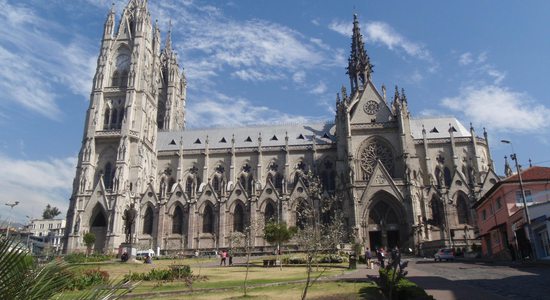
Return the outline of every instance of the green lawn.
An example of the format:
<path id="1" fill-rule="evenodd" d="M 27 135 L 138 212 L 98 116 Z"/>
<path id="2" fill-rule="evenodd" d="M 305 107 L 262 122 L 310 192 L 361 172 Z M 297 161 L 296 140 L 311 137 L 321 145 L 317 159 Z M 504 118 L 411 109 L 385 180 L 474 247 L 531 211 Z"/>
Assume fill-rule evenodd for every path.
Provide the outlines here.
<path id="1" fill-rule="evenodd" d="M 222 267 L 211 267 L 217 263 L 217 258 L 207 259 L 193 259 L 179 260 L 155 260 L 151 265 L 140 263 L 121 263 L 117 261 L 110 262 L 78 265 L 78 268 L 87 269 L 100 269 L 108 272 L 111 279 L 120 279 L 129 272 L 138 273 L 145 273 L 153 269 L 167 269 L 169 265 L 180 264 L 186 264 L 191 266 L 194 275 L 205 276 L 206 280 L 195 282 L 192 287 L 194 290 L 201 289 L 225 288 L 225 291 L 214 291 L 189 294 L 185 295 L 185 299 L 238 299 L 242 294 L 242 287 L 246 272 L 246 268 L 242 266 Z M 306 267 L 284 267 L 282 271 L 278 268 L 261 268 L 261 260 L 253 261 L 254 265 L 249 268 L 248 281 L 248 286 L 289 282 L 306 278 Z M 361 299 L 361 289 L 365 288 L 366 284 L 343 283 L 329 282 L 331 283 L 316 283 L 308 294 L 310 299 Z M 131 294 L 138 299 L 140 294 L 147 297 L 142 299 L 181 299 L 182 295 L 170 297 L 162 294 L 166 292 L 188 291 L 190 289 L 184 283 L 176 281 L 172 282 L 142 281 Z M 291 295 L 290 299 L 299 298 L 304 284 L 289 283 L 279 286 L 256 287 L 250 290 L 251 299 L 289 299 L 287 295 Z M 333 276 L 348 272 L 341 264 L 331 268 L 314 268 L 314 277 L 322 273 L 322 276 Z M 67 292 L 60 295 L 59 299 L 71 299 L 76 297 L 80 292 Z M 367 299 L 379 299 L 371 296 Z"/>

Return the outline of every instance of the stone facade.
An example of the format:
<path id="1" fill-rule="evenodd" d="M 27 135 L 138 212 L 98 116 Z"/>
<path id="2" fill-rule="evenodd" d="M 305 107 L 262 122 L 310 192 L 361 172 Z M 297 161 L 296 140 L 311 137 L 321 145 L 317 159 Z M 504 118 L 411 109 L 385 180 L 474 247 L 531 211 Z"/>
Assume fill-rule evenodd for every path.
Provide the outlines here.
<path id="1" fill-rule="evenodd" d="M 483 138 L 477 137 L 473 128 L 467 129 L 453 117 L 415 119 L 411 117 L 405 92 L 397 90 L 388 100 L 384 85 L 379 92 L 372 81 L 372 69 L 355 16 L 352 38 L 352 48 L 347 69 L 350 81 L 349 95 L 344 86 L 337 97 L 335 122 L 193 130 L 184 130 L 186 81 L 171 47 L 170 32 L 161 51 L 159 28 L 152 26 L 145 1 L 131 0 L 124 11 L 116 31 L 113 10 L 107 17 L 85 128 L 67 220 L 66 251 L 81 251 L 85 248 L 82 241 L 83 233 L 90 231 L 97 234 L 96 250 L 115 251 L 125 239 L 123 214 L 134 202 L 138 215 L 132 229 L 132 240 L 144 249 L 157 248 L 166 252 L 229 247 L 229 235 L 250 223 L 263 224 L 271 218 L 295 226 L 297 213 L 309 197 L 303 175 L 311 170 L 322 180 L 325 196 L 336 194 L 342 197 L 346 226 L 360 241 L 370 247 L 395 245 L 420 250 L 448 245 L 458 246 L 474 242 L 475 215 L 470 208 L 481 191 L 491 185 L 493 174 L 486 132 Z M 258 229 L 254 243 L 258 248 L 268 246 Z"/>

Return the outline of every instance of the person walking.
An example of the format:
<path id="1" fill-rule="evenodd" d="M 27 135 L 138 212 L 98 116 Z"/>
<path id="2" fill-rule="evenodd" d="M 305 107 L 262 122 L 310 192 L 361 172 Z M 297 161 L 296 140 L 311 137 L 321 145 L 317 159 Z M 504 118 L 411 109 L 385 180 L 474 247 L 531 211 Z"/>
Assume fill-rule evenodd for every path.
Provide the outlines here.
<path id="1" fill-rule="evenodd" d="M 371 269 L 371 265 L 372 253 L 368 247 L 367 246 L 365 253 L 365 258 L 367 266 L 367 269 Z"/>
<path id="2" fill-rule="evenodd" d="M 224 266 L 226 266 L 227 251 L 224 249 L 220 255 L 221 259 L 220 264 L 221 267 L 223 263 Z"/>
<path id="3" fill-rule="evenodd" d="M 377 252 L 377 257 L 380 267 L 381 268 L 385 268 L 385 260 L 384 262 L 385 256 L 384 250 L 383 248 L 379 248 Z"/>

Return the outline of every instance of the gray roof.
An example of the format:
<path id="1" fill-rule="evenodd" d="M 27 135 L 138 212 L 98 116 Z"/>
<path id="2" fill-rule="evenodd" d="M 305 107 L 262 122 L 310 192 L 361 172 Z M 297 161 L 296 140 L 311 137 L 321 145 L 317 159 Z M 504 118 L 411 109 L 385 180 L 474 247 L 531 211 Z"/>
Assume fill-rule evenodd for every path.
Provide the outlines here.
<path id="1" fill-rule="evenodd" d="M 411 119 L 410 124 L 411 128 L 411 132 L 414 139 L 423 139 L 422 133 L 423 125 L 426 131 L 426 138 L 431 139 L 450 138 L 449 130 L 452 126 L 455 130 L 453 136 L 456 137 L 471 137 L 470 133 L 456 118 L 452 117 L 430 117 L 432 118 Z"/>
<path id="2" fill-rule="evenodd" d="M 209 149 L 224 148 L 231 148 L 233 135 L 235 140 L 235 148 L 258 147 L 258 137 L 261 135 L 263 147 L 280 146 L 285 146 L 285 136 L 288 136 L 288 143 L 290 146 L 299 145 L 312 145 L 315 138 L 316 143 L 321 145 L 334 143 L 335 139 L 334 135 L 335 127 L 333 123 L 312 123 L 308 124 L 263 125 L 237 128 L 222 128 L 194 129 L 181 131 L 165 132 L 159 132 L 157 140 L 157 148 L 159 151 L 168 150 L 178 150 L 180 141 L 183 141 L 183 150 L 205 149 L 207 138 Z"/>

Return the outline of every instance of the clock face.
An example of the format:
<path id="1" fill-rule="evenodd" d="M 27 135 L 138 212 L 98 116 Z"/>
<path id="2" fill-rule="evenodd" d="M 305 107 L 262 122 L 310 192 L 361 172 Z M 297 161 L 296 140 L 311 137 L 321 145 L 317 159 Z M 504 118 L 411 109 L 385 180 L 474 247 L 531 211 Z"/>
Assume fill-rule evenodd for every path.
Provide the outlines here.
<path id="1" fill-rule="evenodd" d="M 130 61 L 130 57 L 128 55 L 124 54 L 121 54 L 117 57 L 116 62 L 116 66 L 118 70 L 122 70 L 127 69 Z"/>
<path id="2" fill-rule="evenodd" d="M 379 109 L 379 105 L 377 102 L 370 100 L 365 104 L 363 108 L 366 113 L 370 115 L 376 114 L 377 113 Z"/>

